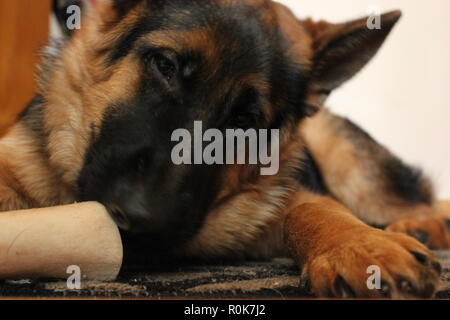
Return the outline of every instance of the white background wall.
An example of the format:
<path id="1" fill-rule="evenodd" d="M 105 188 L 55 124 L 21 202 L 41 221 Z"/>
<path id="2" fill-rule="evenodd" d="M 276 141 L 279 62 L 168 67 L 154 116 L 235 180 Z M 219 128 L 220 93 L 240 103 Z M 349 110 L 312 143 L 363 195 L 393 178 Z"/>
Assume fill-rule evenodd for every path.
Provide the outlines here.
<path id="1" fill-rule="evenodd" d="M 408 162 L 421 167 L 435 180 L 439 197 L 450 198 L 450 16 L 450 0 L 433 0 L 427 1 L 407 0 L 278 0 L 289 7 L 300 17 L 312 17 L 316 19 L 323 19 L 333 22 L 340 22 L 370 14 L 370 7 L 377 6 L 382 12 L 400 8 L 404 15 L 382 49 L 371 63 L 355 78 L 332 95 L 327 104 L 334 112 L 347 116 L 370 132 L 373 136 Z"/>

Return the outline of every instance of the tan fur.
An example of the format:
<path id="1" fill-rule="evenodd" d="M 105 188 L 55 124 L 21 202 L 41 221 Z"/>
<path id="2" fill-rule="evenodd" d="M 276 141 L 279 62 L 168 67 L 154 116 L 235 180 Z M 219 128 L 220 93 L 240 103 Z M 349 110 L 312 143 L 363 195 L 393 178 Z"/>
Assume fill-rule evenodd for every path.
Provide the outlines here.
<path id="1" fill-rule="evenodd" d="M 419 232 L 426 232 L 428 238 L 427 244 L 430 248 L 439 249 L 445 249 L 450 247 L 450 241 L 443 221 L 437 210 L 424 204 L 410 204 L 387 190 L 383 179 L 380 178 L 383 174 L 373 159 L 373 155 L 361 149 L 354 143 L 349 138 L 342 120 L 334 116 L 328 110 L 323 109 L 315 116 L 307 120 L 301 128 L 301 134 L 308 148 L 312 153 L 323 174 L 326 185 L 333 195 L 343 203 L 358 217 L 368 223 L 381 226 L 390 225 L 389 230 L 413 235 Z M 380 157 L 388 158 L 392 156 L 387 150 L 379 148 L 378 152 Z M 431 188 L 430 184 L 424 181 L 423 189 Z"/>
<path id="2" fill-rule="evenodd" d="M 104 60 L 95 56 L 96 48 L 95 39 L 90 39 L 90 33 L 83 33 L 79 32 L 63 52 L 51 81 L 45 88 L 46 92 L 45 116 L 44 121 L 45 130 L 48 134 L 48 150 L 52 166 L 57 170 L 67 184 L 73 185 L 76 181 L 84 160 L 85 153 L 90 144 L 91 140 L 100 129 L 102 118 L 107 108 L 119 99 L 125 99 L 134 95 L 141 72 L 138 66 L 132 62 L 130 57 L 123 60 L 115 67 L 113 72 L 104 68 Z M 89 23 L 87 21 L 87 28 L 92 28 Z M 114 110 L 119 113 L 127 110 Z"/>
<path id="3" fill-rule="evenodd" d="M 315 116 L 306 120 L 301 129 L 302 136 L 322 171 L 327 173 L 324 176 L 327 186 L 337 198 L 344 202 L 358 217 L 367 222 L 379 225 L 386 225 L 404 216 L 407 211 L 412 215 L 422 212 L 427 215 L 430 210 L 423 205 L 410 206 L 401 199 L 391 194 L 386 194 L 382 179 L 376 178 L 381 174 L 376 166 L 372 165 L 371 154 L 364 155 L 361 150 L 356 150 L 357 146 L 350 141 L 344 132 L 340 128 L 339 119 L 336 118 L 324 108 Z M 386 157 L 391 156 L 386 152 Z"/>
<path id="4" fill-rule="evenodd" d="M 4 211 L 35 207 L 47 207 L 62 204 L 67 204 L 74 201 L 74 194 L 72 188 L 63 182 L 59 176 L 53 171 L 46 158 L 46 152 L 43 148 L 39 146 L 40 142 L 32 138 L 32 134 L 24 127 L 19 123 L 13 127 L 5 137 L 1 140 L 0 147 L 0 188 L 3 190 L 0 193 L 0 210 Z"/>

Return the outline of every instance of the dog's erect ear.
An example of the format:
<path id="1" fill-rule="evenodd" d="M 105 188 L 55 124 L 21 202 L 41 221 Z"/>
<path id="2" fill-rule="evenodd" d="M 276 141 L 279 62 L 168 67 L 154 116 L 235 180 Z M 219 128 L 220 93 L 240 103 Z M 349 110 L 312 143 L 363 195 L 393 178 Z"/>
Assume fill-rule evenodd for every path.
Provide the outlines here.
<path id="1" fill-rule="evenodd" d="M 314 89 L 318 94 L 322 96 L 321 100 L 325 99 L 331 91 L 335 89 L 355 75 L 358 72 L 370 61 L 379 49 L 394 26 L 401 16 L 401 11 L 393 11 L 380 16 L 380 25 L 370 28 L 368 22 L 370 18 L 365 18 L 341 24 L 333 24 L 321 21 L 316 23 L 310 20 L 300 21 L 313 38 L 313 49 L 314 55 L 312 63 L 312 78 Z"/>

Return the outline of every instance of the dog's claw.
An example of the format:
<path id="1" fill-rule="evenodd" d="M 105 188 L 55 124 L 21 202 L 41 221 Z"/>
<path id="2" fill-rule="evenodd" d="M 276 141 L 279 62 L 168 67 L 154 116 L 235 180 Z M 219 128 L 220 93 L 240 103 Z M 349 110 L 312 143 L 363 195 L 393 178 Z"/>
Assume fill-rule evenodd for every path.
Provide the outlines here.
<path id="1" fill-rule="evenodd" d="M 382 280 L 381 285 L 381 290 L 380 288 L 381 296 L 385 298 L 390 298 L 392 293 L 390 285 L 384 280 Z"/>
<path id="2" fill-rule="evenodd" d="M 426 231 L 420 230 L 415 230 L 413 231 L 408 231 L 407 234 L 425 245 L 428 245 L 430 239 L 430 235 Z"/>
<path id="3" fill-rule="evenodd" d="M 440 263 L 436 261 L 435 261 L 431 263 L 432 268 L 440 275 L 441 275 L 442 271 L 442 267 Z"/>
<path id="4" fill-rule="evenodd" d="M 334 283 L 334 293 L 335 291 L 337 297 L 343 298 L 346 299 L 351 298 L 355 298 L 356 294 L 355 293 L 351 287 L 345 280 L 342 276 L 338 275 Z"/>
<path id="5" fill-rule="evenodd" d="M 307 294 L 312 294 L 312 289 L 311 280 L 308 274 L 306 272 L 305 274 L 301 276 L 299 287 L 299 289 L 303 292 Z"/>
<path id="6" fill-rule="evenodd" d="M 398 287 L 401 292 L 406 293 L 412 295 L 415 291 L 415 290 L 411 282 L 405 279 L 401 279 L 400 281 L 399 279 L 399 283 Z"/>
<path id="7" fill-rule="evenodd" d="M 424 254 L 416 251 L 411 251 L 411 253 L 416 259 L 416 260 L 420 262 L 421 264 L 426 265 L 428 261 L 428 259 L 427 255 Z"/>

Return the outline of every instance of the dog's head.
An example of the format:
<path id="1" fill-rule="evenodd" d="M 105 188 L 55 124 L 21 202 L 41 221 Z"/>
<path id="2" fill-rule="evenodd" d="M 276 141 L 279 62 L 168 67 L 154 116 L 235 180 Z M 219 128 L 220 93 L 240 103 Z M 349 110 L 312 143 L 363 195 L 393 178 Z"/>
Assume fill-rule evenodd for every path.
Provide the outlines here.
<path id="1" fill-rule="evenodd" d="M 243 183 L 255 178 L 254 166 L 198 165 L 175 165 L 171 158 L 173 146 L 172 133 L 181 127 L 193 133 L 194 121 L 202 121 L 203 130 L 213 128 L 223 131 L 228 128 L 281 129 L 280 149 L 291 143 L 301 119 L 312 115 L 330 93 L 362 68 L 376 52 L 399 17 L 399 13 L 394 12 L 381 17 L 381 28 L 369 30 L 364 19 L 337 25 L 323 22 L 299 21 L 286 7 L 271 1 L 259 0 L 117 0 L 98 2 L 87 10 L 81 28 L 62 50 L 42 84 L 42 93 L 46 100 L 45 125 L 49 139 L 48 147 L 52 163 L 68 184 L 79 186 L 80 200 L 95 200 L 105 204 L 121 227 L 132 232 L 144 233 L 156 241 L 184 241 L 195 233 L 222 188 L 230 182 L 226 180 L 229 170 L 246 170 L 247 174 L 238 174 Z"/>

